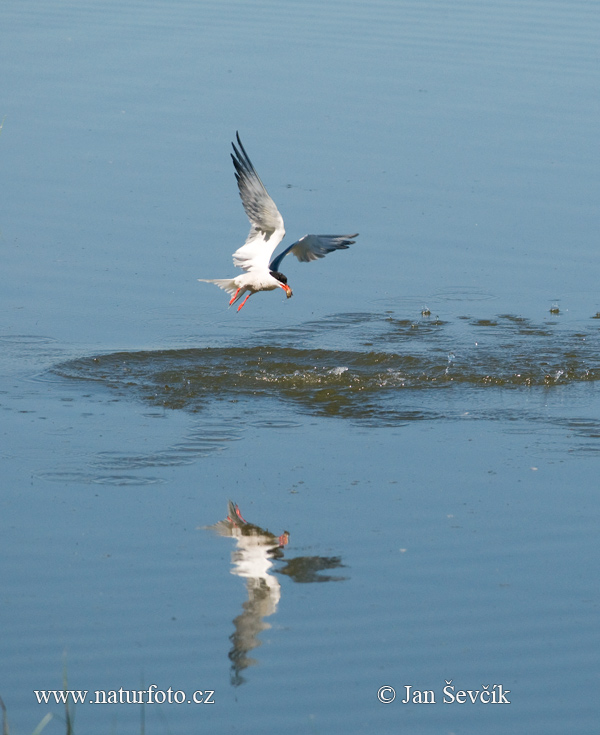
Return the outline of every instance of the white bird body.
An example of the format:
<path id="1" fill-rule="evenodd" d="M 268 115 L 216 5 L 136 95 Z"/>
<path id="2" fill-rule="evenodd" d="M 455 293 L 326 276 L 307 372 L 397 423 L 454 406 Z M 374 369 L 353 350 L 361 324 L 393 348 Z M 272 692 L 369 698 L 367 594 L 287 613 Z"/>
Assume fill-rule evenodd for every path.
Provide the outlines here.
<path id="1" fill-rule="evenodd" d="M 289 298 L 293 295 L 286 278 L 277 268 L 288 253 L 293 253 L 300 262 L 309 262 L 323 257 L 334 250 L 347 249 L 357 235 L 306 235 L 281 252 L 277 257 L 272 258 L 273 253 L 285 235 L 284 222 L 282 217 L 259 177 L 245 151 L 238 134 L 236 134 L 239 149 L 232 143 L 235 156 L 232 154 L 240 196 L 247 215 L 251 223 L 251 229 L 246 241 L 233 255 L 233 264 L 246 272 L 230 279 L 197 279 L 203 282 L 213 283 L 232 295 L 229 305 L 236 303 L 245 293 L 249 292 L 238 308 L 240 310 L 251 295 L 260 291 L 270 291 L 281 287 Z"/>
<path id="2" fill-rule="evenodd" d="M 247 290 L 253 293 L 260 291 L 270 291 L 282 286 L 282 283 L 275 278 L 267 271 L 258 271 L 250 271 L 229 279 L 198 279 L 199 281 L 213 283 L 230 294 L 237 294 L 235 301 L 239 300 Z"/>

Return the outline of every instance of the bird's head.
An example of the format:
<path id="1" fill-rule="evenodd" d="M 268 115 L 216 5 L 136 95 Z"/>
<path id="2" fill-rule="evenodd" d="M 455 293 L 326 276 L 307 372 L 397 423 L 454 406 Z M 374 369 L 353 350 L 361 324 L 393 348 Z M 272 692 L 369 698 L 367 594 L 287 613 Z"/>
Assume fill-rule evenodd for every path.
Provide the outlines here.
<path id="1" fill-rule="evenodd" d="M 273 276 L 280 283 L 280 287 L 285 290 L 287 298 L 291 298 L 293 294 L 292 290 L 287 284 L 287 277 L 283 274 L 277 271 L 270 271 L 271 276 Z"/>

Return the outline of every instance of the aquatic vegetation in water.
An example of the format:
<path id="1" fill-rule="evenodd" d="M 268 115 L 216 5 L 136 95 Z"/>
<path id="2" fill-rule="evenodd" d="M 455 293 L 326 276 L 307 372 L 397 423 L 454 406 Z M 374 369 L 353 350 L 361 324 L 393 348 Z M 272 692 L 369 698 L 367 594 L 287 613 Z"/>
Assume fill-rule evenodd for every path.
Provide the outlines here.
<path id="1" fill-rule="evenodd" d="M 344 340 L 359 349 L 331 349 L 298 346 L 296 337 L 273 332 L 271 342 L 265 330 L 248 347 L 213 347 L 143 352 L 121 352 L 76 359 L 55 367 L 53 372 L 67 379 L 97 382 L 124 396 L 131 396 L 169 408 L 202 411 L 211 401 L 238 400 L 242 398 L 273 398 L 291 403 L 307 412 L 384 423 L 440 416 L 440 401 L 418 399 L 419 409 L 411 405 L 419 393 L 465 390 L 471 395 L 482 389 L 512 389 L 564 386 L 575 383 L 596 381 L 600 376 L 600 349 L 597 330 L 570 332 L 551 323 L 538 324 L 519 316 L 501 315 L 493 319 L 461 318 L 453 322 L 426 319 L 416 322 L 372 315 L 346 316 L 329 329 L 344 329 Z M 301 340 L 322 342 L 321 325 L 306 325 Z M 370 342 L 363 341 L 367 332 Z"/>

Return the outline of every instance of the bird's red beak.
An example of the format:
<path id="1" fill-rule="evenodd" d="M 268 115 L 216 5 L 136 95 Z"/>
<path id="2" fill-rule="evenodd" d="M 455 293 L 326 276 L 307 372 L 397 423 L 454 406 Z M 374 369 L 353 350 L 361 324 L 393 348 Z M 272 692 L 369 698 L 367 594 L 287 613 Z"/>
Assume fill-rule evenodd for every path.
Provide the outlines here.
<path id="1" fill-rule="evenodd" d="M 286 284 L 281 284 L 281 287 L 286 291 L 286 295 L 288 299 L 292 297 L 293 293 L 291 288 Z"/>

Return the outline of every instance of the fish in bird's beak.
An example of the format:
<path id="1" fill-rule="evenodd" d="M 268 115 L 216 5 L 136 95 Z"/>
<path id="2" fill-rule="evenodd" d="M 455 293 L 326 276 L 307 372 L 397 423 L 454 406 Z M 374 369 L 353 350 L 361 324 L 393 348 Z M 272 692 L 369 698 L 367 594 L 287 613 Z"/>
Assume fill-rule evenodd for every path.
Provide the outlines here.
<path id="1" fill-rule="evenodd" d="M 292 297 L 293 293 L 291 288 L 286 284 L 282 284 L 282 288 L 286 291 L 286 295 L 288 299 Z"/>

